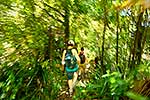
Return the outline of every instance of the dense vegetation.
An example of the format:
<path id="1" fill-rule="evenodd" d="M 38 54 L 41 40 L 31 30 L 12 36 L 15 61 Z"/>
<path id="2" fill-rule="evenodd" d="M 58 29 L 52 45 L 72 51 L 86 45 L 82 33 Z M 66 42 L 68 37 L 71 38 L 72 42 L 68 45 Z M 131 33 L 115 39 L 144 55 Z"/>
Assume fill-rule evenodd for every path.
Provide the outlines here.
<path id="1" fill-rule="evenodd" d="M 91 65 L 88 74 L 88 82 L 85 87 L 77 86 L 74 94 L 73 99 L 87 99 L 120 100 L 148 100 L 150 97 L 150 34 L 150 0 L 126 0 L 128 1 L 120 0 L 1 0 L 0 3 L 0 72 L 0 99 L 11 100 L 11 99 L 24 100 L 30 99 L 33 100 L 53 100 L 59 98 L 62 88 L 66 88 L 66 77 L 61 68 L 61 56 L 63 50 L 66 46 L 65 42 L 69 39 L 73 39 L 76 43 L 78 50 L 83 46 L 86 50 L 89 62 Z M 93 61 L 96 56 L 99 62 L 98 67 L 94 67 Z"/>

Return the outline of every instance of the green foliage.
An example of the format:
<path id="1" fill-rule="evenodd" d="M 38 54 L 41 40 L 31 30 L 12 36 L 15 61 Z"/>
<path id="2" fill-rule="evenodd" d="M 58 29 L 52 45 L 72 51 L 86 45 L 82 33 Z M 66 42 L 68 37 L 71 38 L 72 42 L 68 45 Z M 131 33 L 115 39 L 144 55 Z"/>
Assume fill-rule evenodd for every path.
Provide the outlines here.
<path id="1" fill-rule="evenodd" d="M 131 83 L 127 80 L 122 79 L 122 75 L 120 73 L 116 72 L 111 73 L 110 75 L 109 71 L 106 75 L 106 76 L 104 74 L 104 77 L 107 77 L 108 78 L 108 82 L 110 86 L 109 88 L 110 90 L 110 95 L 115 99 L 120 98 L 118 97 L 124 96 L 124 94 L 129 88 L 130 84 Z"/>
<path id="2" fill-rule="evenodd" d="M 3 64 L 3 68 L 1 70 L 1 77 L 0 81 L 1 95 L 0 94 L 1 99 L 22 99 L 20 100 L 27 99 L 54 99 L 57 97 L 62 81 L 59 79 L 64 77 L 59 77 L 62 75 L 56 75 L 56 73 L 60 73 L 60 70 L 56 69 L 53 70 L 46 66 L 50 66 L 47 61 L 41 63 L 37 62 L 33 59 L 33 62 L 31 61 L 30 60 L 31 64 L 27 66 L 22 65 L 22 62 L 15 62 L 13 65 L 9 66 L 5 64 Z"/>
<path id="3" fill-rule="evenodd" d="M 109 99 L 120 100 L 118 99 L 124 96 L 126 96 L 125 92 L 126 93 L 128 91 L 130 84 L 128 81 L 129 80 L 124 80 L 121 78 L 121 74 L 117 72 L 112 72 L 114 73 L 108 73 L 104 75 L 103 75 L 101 79 L 94 79 L 94 81 L 92 80 L 93 81 L 89 83 L 86 88 L 78 87 L 76 89 L 77 94 L 76 95 L 74 98 L 87 99 L 87 98 L 90 99 L 103 99 L 101 100 Z"/>
<path id="4" fill-rule="evenodd" d="M 126 94 L 130 99 L 135 100 L 148 100 L 148 98 L 146 97 L 144 97 L 138 94 L 131 92 L 127 92 L 127 94 Z"/>
<path id="5" fill-rule="evenodd" d="M 46 0 L 42 1 L 36 0 L 1 0 L 0 3 L 0 72 L 0 99 L 20 99 L 18 100 L 32 99 L 51 100 L 56 99 L 62 87 L 65 86 L 65 77 L 60 70 L 61 57 L 63 49 L 65 48 L 64 39 L 64 30 L 65 10 L 69 11 L 69 21 L 70 37 L 68 38 L 74 39 L 77 43 L 78 48 L 83 46 L 87 50 L 87 54 L 90 60 L 94 60 L 95 56 L 101 57 L 102 51 L 102 44 L 105 40 L 104 49 L 104 55 L 103 59 L 105 68 L 107 71 L 106 75 L 103 73 L 103 69 L 99 63 L 98 68 L 91 67 L 91 72 L 88 73 L 90 80 L 86 87 L 76 87 L 76 95 L 72 98 L 77 99 L 92 99 L 96 98 L 101 99 L 112 99 L 116 100 L 121 98 L 127 96 L 132 99 L 143 98 L 146 100 L 145 98 L 135 93 L 127 92 L 130 89 L 132 89 L 135 78 L 139 80 L 146 79 L 150 77 L 150 65 L 148 59 L 142 59 L 141 65 L 135 65 L 138 67 L 130 71 L 131 56 L 132 48 L 134 40 L 130 35 L 136 31 L 136 24 L 138 17 L 138 7 L 134 8 L 130 8 L 132 12 L 130 16 L 123 16 L 119 15 L 119 20 L 117 23 L 116 18 L 117 20 L 116 13 L 117 11 L 115 7 L 117 4 L 121 4 L 120 0 L 115 1 L 114 0 L 115 4 L 113 4 L 112 0 Z M 145 53 L 149 55 L 149 28 L 147 28 L 147 34 L 146 41 L 143 47 Z M 119 24 L 119 41 L 118 48 L 116 45 L 116 24 Z M 116 65 L 116 47 L 120 51 L 118 52 L 119 60 L 118 65 Z M 106 32 L 105 39 L 103 39 L 104 23 L 106 23 Z M 51 34 L 48 28 L 52 28 Z M 143 20 L 147 20 L 144 16 Z M 143 31 L 143 29 L 139 31 Z M 148 12 L 149 15 L 149 9 Z"/>
<path id="6" fill-rule="evenodd" d="M 93 99 L 103 99 L 101 100 L 109 99 L 120 100 L 122 98 L 128 98 L 137 100 L 136 99 L 138 98 L 140 100 L 148 100 L 147 97 L 141 96 L 140 94 L 136 94 L 132 92 L 129 91 L 133 89 L 133 87 L 136 88 L 135 82 L 135 78 L 136 76 L 138 80 L 141 80 L 142 78 L 149 79 L 149 74 L 150 76 L 148 64 L 147 62 L 145 65 L 142 65 L 133 71 L 126 70 L 126 73 L 121 73 L 117 71 L 110 72 L 112 71 L 108 70 L 107 69 L 107 74 L 105 74 L 101 76 L 101 72 L 98 67 L 96 71 L 96 69 L 90 73 L 90 78 L 91 78 L 90 82 L 86 85 L 86 88 L 82 87 L 78 87 L 76 88 L 77 94 L 73 97 L 75 98 L 86 99 L 84 98 Z M 137 85 L 137 87 L 139 92 L 140 92 L 140 89 Z M 142 83 L 138 83 L 136 84 L 140 84 Z M 142 84 L 144 84 L 143 82 Z M 143 89 L 141 88 L 142 89 L 141 92 Z"/>

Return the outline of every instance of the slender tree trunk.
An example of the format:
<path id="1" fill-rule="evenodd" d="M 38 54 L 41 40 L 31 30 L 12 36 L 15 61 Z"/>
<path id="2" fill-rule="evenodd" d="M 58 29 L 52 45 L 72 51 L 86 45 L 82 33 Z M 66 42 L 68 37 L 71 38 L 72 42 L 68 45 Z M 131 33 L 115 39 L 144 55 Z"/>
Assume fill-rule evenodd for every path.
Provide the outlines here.
<path id="1" fill-rule="evenodd" d="M 52 64 L 53 54 L 53 39 L 54 37 L 51 26 L 48 31 L 49 39 L 48 38 L 49 42 L 48 41 L 49 54 L 50 64 Z"/>
<path id="2" fill-rule="evenodd" d="M 116 15 L 117 24 L 116 22 L 117 25 L 116 30 L 117 30 L 116 33 L 116 64 L 117 68 L 119 71 L 120 73 L 121 71 L 121 69 L 119 65 L 118 66 L 119 60 L 118 62 L 119 55 L 118 57 L 119 53 L 118 50 L 119 52 L 118 48 L 119 50 L 119 12 L 117 10 Z M 120 30 L 121 32 L 121 29 Z"/>
<path id="3" fill-rule="evenodd" d="M 105 44 L 104 46 L 105 42 L 105 38 L 106 30 L 106 25 L 104 21 L 104 25 L 103 36 L 102 49 L 101 62 L 101 66 L 103 70 L 103 73 L 105 73 L 104 70 L 105 72 L 104 59 L 104 48 Z"/>
<path id="4" fill-rule="evenodd" d="M 107 1 L 108 0 L 104 1 L 104 26 L 103 35 L 103 39 L 101 40 L 103 40 L 102 44 L 102 48 L 101 61 L 101 66 L 104 74 L 105 72 L 106 74 L 106 69 L 104 65 L 104 50 L 105 44 L 104 46 L 105 42 L 105 38 L 106 30 L 107 22 L 107 18 L 106 5 Z"/>
<path id="5" fill-rule="evenodd" d="M 130 44 L 129 43 L 127 40 L 127 45 L 129 45 L 129 52 L 130 50 L 129 54 L 128 63 L 128 68 L 130 68 L 131 62 L 132 49 L 132 45 L 133 37 L 132 39 L 131 37 Z M 129 31 L 130 33 L 129 28 L 129 26 L 128 28 L 128 32 L 130 35 Z"/>
<path id="6" fill-rule="evenodd" d="M 117 21 L 117 25 L 116 29 L 117 27 L 116 31 L 117 29 L 116 35 L 117 39 L 116 37 L 116 63 L 118 67 L 118 45 L 119 41 L 118 43 L 119 37 L 119 31 L 118 33 L 119 29 L 119 17 L 118 10 L 116 15 Z"/>
<path id="7" fill-rule="evenodd" d="M 65 3 L 64 9 L 65 11 L 64 21 L 65 31 L 64 29 L 65 35 L 65 42 L 68 41 L 70 33 L 69 27 L 70 29 L 69 24 L 69 17 L 70 11 L 69 13 L 69 8 L 68 3 L 69 5 L 69 0 L 66 0 Z"/>
<path id="8" fill-rule="evenodd" d="M 139 65 L 141 61 L 142 48 L 142 44 L 144 31 L 143 32 L 139 32 L 137 44 L 137 53 L 136 51 L 137 64 Z"/>
<path id="9" fill-rule="evenodd" d="M 50 33 L 51 33 L 49 29 L 48 32 L 46 32 L 48 38 L 48 42 L 45 46 L 44 59 L 44 61 L 47 60 L 51 59 L 50 58 Z"/>

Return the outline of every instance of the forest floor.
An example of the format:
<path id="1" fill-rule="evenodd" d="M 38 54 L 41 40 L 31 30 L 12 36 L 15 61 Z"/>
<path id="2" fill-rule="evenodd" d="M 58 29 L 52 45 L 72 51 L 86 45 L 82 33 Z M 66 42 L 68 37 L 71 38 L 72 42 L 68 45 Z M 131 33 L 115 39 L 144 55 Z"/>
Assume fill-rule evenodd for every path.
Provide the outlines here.
<path id="1" fill-rule="evenodd" d="M 73 100 L 73 97 L 76 95 L 77 91 L 76 93 L 75 88 L 78 87 L 86 87 L 86 84 L 84 79 L 79 80 L 79 78 L 76 83 L 76 87 L 75 86 L 74 89 L 72 97 L 71 95 L 70 97 L 69 93 L 68 89 L 69 91 L 68 87 L 67 82 L 66 82 L 65 86 L 63 86 L 59 93 L 57 100 Z"/>
<path id="2" fill-rule="evenodd" d="M 69 95 L 68 88 L 69 87 L 65 86 L 66 87 L 61 90 L 59 95 L 58 96 L 57 100 L 74 100 L 73 97 L 76 96 L 76 92 L 77 93 L 75 88 L 78 87 L 86 87 L 86 83 L 85 85 L 81 80 L 77 82 L 77 85 L 74 89 L 73 95 L 71 96 Z"/>

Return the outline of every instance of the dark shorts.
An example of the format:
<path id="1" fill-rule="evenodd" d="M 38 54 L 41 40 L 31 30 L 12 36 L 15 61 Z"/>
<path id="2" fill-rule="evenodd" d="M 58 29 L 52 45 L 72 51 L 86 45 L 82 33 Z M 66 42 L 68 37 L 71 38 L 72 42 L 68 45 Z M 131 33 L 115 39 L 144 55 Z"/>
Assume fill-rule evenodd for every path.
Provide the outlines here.
<path id="1" fill-rule="evenodd" d="M 76 63 L 76 66 L 72 69 L 71 69 L 66 66 L 65 69 L 67 74 L 68 80 L 72 79 L 73 77 L 74 72 L 77 72 L 78 70 L 78 65 Z"/>

